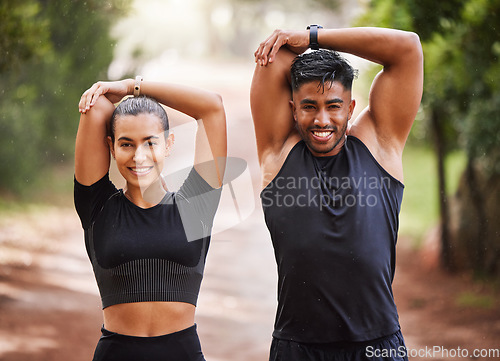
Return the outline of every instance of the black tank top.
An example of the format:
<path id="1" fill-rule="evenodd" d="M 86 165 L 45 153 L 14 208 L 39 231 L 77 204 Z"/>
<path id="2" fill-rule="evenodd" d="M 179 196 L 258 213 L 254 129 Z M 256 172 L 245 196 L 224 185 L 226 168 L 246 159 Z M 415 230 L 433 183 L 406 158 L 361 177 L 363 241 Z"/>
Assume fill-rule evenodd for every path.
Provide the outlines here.
<path id="1" fill-rule="evenodd" d="M 395 269 L 395 250 L 398 228 L 398 220 L 404 185 L 384 170 L 361 141 L 353 136 L 348 136 L 345 145 L 337 155 L 329 157 L 314 157 L 302 140 L 294 146 L 278 174 L 262 192 L 261 197 L 266 223 L 272 238 L 278 269 L 278 306 L 273 337 L 304 342 L 368 341 L 391 334 L 399 329 L 398 316 L 392 293 L 392 285 Z"/>

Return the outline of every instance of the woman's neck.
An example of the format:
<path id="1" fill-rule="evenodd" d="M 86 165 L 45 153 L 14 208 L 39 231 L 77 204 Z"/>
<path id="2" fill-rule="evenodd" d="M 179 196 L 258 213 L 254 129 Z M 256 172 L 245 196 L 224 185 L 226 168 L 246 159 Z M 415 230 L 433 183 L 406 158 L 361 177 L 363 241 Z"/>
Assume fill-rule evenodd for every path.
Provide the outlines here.
<path id="1" fill-rule="evenodd" d="M 133 203 L 137 206 L 141 208 L 150 208 L 158 204 L 162 200 L 165 195 L 167 191 L 165 187 L 162 182 L 158 180 L 145 189 L 138 187 L 132 187 L 127 184 L 127 188 L 125 192 L 125 196 Z"/>

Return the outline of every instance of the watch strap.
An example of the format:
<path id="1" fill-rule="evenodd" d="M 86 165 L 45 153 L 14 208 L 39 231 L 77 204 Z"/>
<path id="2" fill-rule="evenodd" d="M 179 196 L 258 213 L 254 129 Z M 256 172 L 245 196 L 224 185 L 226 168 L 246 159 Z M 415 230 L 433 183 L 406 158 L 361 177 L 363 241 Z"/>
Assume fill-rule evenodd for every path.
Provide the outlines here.
<path id="1" fill-rule="evenodd" d="M 140 94 L 141 83 L 143 80 L 142 76 L 136 76 L 135 80 L 134 89 L 134 97 L 138 97 Z"/>
<path id="2" fill-rule="evenodd" d="M 314 25 L 309 25 L 306 30 L 309 30 L 309 48 L 314 49 L 312 50 L 317 50 L 319 49 L 318 36 L 318 29 L 324 28 L 320 25 L 312 24 Z"/>

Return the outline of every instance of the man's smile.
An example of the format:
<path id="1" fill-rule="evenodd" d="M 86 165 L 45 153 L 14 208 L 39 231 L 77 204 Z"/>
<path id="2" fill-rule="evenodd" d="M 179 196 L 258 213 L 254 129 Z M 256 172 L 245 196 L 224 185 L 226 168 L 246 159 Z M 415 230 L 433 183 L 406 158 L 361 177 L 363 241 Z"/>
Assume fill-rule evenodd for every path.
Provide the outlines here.
<path id="1" fill-rule="evenodd" d="M 334 130 L 329 129 L 327 130 L 312 130 L 311 132 L 313 139 L 318 140 L 316 141 L 324 142 L 330 140 L 333 136 Z"/>

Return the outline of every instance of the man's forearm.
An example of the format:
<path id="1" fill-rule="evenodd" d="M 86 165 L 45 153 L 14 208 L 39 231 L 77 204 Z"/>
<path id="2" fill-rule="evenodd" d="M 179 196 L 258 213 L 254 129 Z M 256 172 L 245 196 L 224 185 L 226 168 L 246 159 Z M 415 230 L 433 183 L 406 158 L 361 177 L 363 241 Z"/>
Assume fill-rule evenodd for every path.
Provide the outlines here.
<path id="1" fill-rule="evenodd" d="M 358 56 L 385 66 L 390 66 L 399 62 L 404 61 L 407 57 L 421 54 L 421 47 L 419 37 L 414 33 L 399 30 L 380 28 L 362 28 L 332 29 L 318 29 L 318 40 L 320 48 L 325 48 L 352 54 Z"/>

